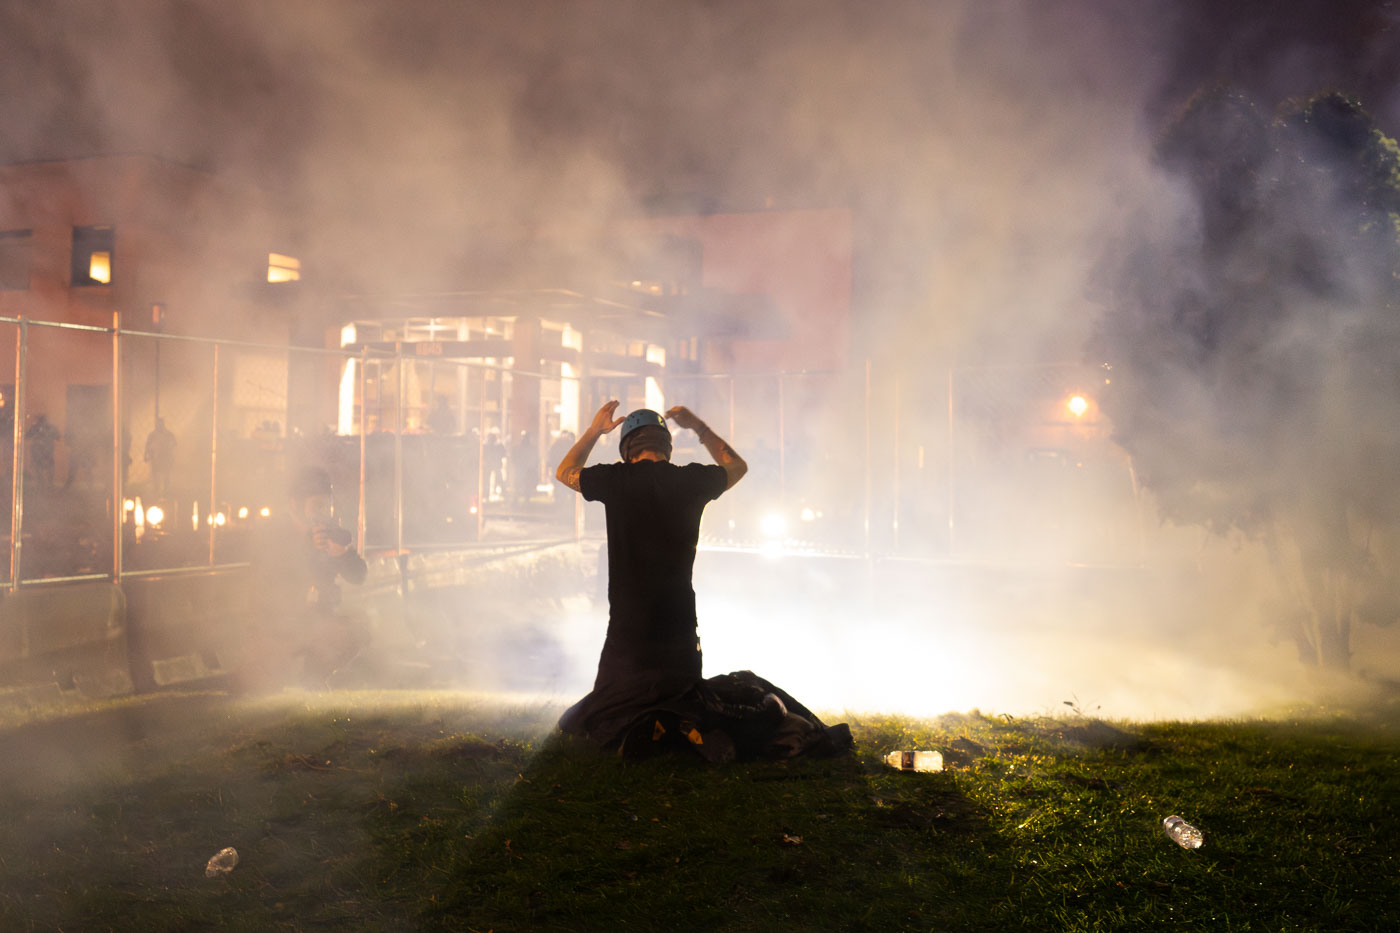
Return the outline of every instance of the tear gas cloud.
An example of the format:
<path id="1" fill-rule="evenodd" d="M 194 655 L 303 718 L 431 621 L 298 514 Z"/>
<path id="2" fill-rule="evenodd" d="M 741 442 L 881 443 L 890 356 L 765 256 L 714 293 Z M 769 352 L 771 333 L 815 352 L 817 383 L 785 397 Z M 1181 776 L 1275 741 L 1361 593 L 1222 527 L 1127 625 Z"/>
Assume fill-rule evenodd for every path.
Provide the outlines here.
<path id="1" fill-rule="evenodd" d="M 868 471 L 861 363 L 804 415 L 825 474 L 819 484 L 826 509 L 863 517 L 868 483 L 874 545 L 945 561 L 878 571 L 862 560 L 785 557 L 766 563 L 701 552 L 696 581 L 708 672 L 751 667 L 815 707 L 931 713 L 972 707 L 1020 713 L 1059 708 L 1065 699 L 1112 716 L 1228 715 L 1296 699 L 1297 665 L 1290 647 L 1271 642 L 1257 610 L 1271 584 L 1251 543 L 1160 525 L 1154 503 L 1137 486 L 1126 456 L 1105 442 L 1091 449 L 1068 420 L 1037 439 L 1008 436 L 992 415 L 1071 388 L 1093 394 L 1083 349 L 1102 313 L 1104 255 L 1128 233 L 1159 227 L 1165 240 L 1191 228 L 1198 205 L 1151 157 L 1166 98 L 1183 83 L 1174 37 L 1192 32 L 1175 4 L 1033 3 L 744 4 L 170 3 L 149 0 L 103 11 L 70 2 L 40 14 L 7 3 L 6 84 L 30 87 L 2 145 L 11 160 L 85 151 L 152 151 L 263 185 L 276 193 L 343 292 L 432 291 L 460 281 L 462 257 L 478 242 L 543 230 L 577 250 L 669 196 L 718 208 L 850 207 L 856 244 L 849 360 L 870 360 L 875 384 Z M 605 618 L 596 605 L 571 601 L 550 615 L 527 587 L 504 577 L 490 606 L 470 610 L 479 640 L 458 650 L 464 686 L 521 687 L 500 673 L 555 659 L 523 688 L 566 696 L 589 685 Z M 736 510 L 768 507 L 741 483 L 732 510 L 713 508 L 704 531 L 718 538 Z M 1078 487 L 1051 486 L 1026 452 L 1034 447 Z M 946 485 L 956 473 L 959 549 L 950 545 Z M 1070 363 L 1074 386 L 1044 375 L 1046 363 Z M 422 632 L 441 638 L 454 626 L 446 613 Z M 760 436 L 741 431 L 729 440 L 745 455 Z M 1290 45 L 1314 69 L 1323 52 Z M 1394 669 L 1373 653 L 1375 671 Z"/>

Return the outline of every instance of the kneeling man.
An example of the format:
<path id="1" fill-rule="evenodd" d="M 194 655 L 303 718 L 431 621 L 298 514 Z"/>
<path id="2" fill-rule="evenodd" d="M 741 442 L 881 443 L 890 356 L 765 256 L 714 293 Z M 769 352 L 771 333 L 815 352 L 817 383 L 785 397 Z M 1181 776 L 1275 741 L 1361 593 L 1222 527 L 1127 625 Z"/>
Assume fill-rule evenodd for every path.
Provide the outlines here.
<path id="1" fill-rule="evenodd" d="M 703 681 L 692 575 L 701 519 L 705 506 L 739 481 L 748 470 L 744 460 L 689 409 L 676 405 L 663 416 L 645 408 L 616 418 L 617 400 L 604 404 L 558 466 L 555 478 L 587 499 L 604 503 L 606 514 L 610 619 L 593 691 L 561 716 L 561 729 L 628 752 L 635 737 L 654 742 L 669 734 L 684 736 L 708 758 L 724 760 L 738 753 L 795 754 L 832 744 L 850 746 L 849 733 L 842 726 L 829 730 L 791 697 L 747 671 Z M 666 419 L 694 432 L 716 463 L 671 464 L 672 440 Z M 620 462 L 583 466 L 598 440 L 620 426 Z"/>

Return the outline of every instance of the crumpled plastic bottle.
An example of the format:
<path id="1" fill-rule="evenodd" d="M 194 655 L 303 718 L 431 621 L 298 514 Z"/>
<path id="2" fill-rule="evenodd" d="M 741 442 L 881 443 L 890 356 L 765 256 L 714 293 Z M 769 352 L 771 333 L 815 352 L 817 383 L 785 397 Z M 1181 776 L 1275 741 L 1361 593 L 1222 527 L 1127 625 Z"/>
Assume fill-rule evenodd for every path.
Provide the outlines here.
<path id="1" fill-rule="evenodd" d="M 1163 828 L 1168 837 L 1184 848 L 1193 849 L 1201 847 L 1203 843 L 1203 835 L 1201 831 L 1178 815 L 1171 815 L 1163 820 Z"/>
<path id="2" fill-rule="evenodd" d="M 889 753 L 885 760 L 888 765 L 899 770 L 926 772 L 935 772 L 943 770 L 943 757 L 940 751 L 933 750 L 896 750 Z"/>
<path id="3" fill-rule="evenodd" d="M 232 847 L 226 847 L 210 858 L 206 866 L 205 874 L 207 878 L 212 878 L 230 873 L 237 864 L 239 857 L 237 851 Z"/>

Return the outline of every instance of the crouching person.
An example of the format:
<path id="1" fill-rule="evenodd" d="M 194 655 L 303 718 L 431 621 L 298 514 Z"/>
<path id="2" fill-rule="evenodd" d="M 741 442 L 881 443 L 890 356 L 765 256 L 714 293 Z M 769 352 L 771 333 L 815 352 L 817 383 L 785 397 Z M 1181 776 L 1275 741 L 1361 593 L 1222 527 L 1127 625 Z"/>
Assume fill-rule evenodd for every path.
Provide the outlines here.
<path id="1" fill-rule="evenodd" d="M 328 473 L 319 467 L 300 470 L 289 486 L 287 508 L 264 527 L 253 556 L 254 618 L 245 669 L 244 683 L 251 687 L 277 687 L 295 683 L 310 688 L 326 688 L 330 677 L 355 657 L 368 641 L 367 627 L 361 615 L 342 610 L 340 583 L 361 584 L 367 575 L 367 565 L 353 547 L 351 534 L 335 519 L 334 490 Z"/>

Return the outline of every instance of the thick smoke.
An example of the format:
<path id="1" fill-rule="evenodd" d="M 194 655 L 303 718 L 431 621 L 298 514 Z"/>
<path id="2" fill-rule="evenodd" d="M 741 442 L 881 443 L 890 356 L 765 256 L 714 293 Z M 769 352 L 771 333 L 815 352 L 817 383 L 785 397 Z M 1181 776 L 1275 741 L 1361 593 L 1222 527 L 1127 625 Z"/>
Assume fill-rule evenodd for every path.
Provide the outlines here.
<path id="1" fill-rule="evenodd" d="M 996 413 L 1081 386 L 1035 375 L 1045 363 L 1079 362 L 1102 303 L 1102 257 L 1127 231 L 1176 230 L 1193 207 L 1151 157 L 1163 115 L 1232 57 L 1224 42 L 1203 62 L 1200 14 L 1178 4 L 1068 3 L 450 3 L 244 2 L 193 4 L 147 0 L 108 7 L 75 2 L 2 8 L 7 122 L 2 151 L 9 160 L 106 151 L 148 151 L 259 184 L 277 196 L 327 278 L 345 293 L 426 292 L 462 286 L 466 257 L 546 228 L 584 264 L 608 261 L 579 247 L 605 238 L 618 219 L 679 203 L 677 211 L 849 207 L 856 236 L 850 360 L 872 362 L 871 468 L 862 450 L 867 428 L 861 373 L 809 417 L 831 510 L 860 514 L 869 482 L 877 548 L 891 546 L 896 505 L 907 510 L 898 543 L 915 554 L 959 557 L 935 571 L 873 571 L 863 560 L 781 561 L 782 572 L 702 554 L 696 575 L 710 671 L 751 666 L 815 705 L 934 712 L 954 706 L 1036 711 L 1071 698 L 1114 715 L 1224 714 L 1286 699 L 1290 653 L 1266 640 L 1249 587 L 1222 587 L 1198 569 L 1219 563 L 1234 545 L 1158 527 L 1155 504 L 1140 497 L 1126 459 L 1107 448 L 1093 463 L 1060 450 L 1054 465 L 1076 476 L 1073 500 L 1052 516 L 1028 450 L 1074 446 L 1010 439 L 990 426 Z M 490 604 L 500 631 L 532 631 L 569 651 L 554 684 L 563 695 L 586 684 L 603 625 L 596 608 L 559 611 L 559 627 L 512 615 L 512 591 Z M 1276 82 L 1299 61 L 1330 76 L 1337 56 L 1283 38 L 1262 79 Z M 502 636 L 463 673 L 509 670 L 534 650 Z M 956 467 L 963 551 L 950 547 L 945 468 Z M 1059 573 L 1065 562 L 1117 565 L 1119 571 Z"/>

